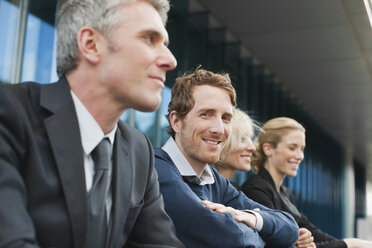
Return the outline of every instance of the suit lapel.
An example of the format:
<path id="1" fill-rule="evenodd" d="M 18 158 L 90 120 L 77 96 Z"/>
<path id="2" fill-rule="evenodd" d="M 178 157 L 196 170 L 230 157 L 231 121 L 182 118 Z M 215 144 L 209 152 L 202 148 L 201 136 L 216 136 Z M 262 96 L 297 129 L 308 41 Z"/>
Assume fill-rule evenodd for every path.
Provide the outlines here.
<path id="1" fill-rule="evenodd" d="M 53 114 L 44 120 L 44 121 L 58 170 L 61 183 L 70 219 L 74 243 L 75 247 L 83 247 L 86 233 L 87 215 L 87 207 L 85 177 L 83 151 L 81 143 L 80 133 L 75 109 L 68 84 L 63 77 L 58 83 L 43 86 L 41 90 L 41 105 Z"/>
<path id="2" fill-rule="evenodd" d="M 129 145 L 126 141 L 121 134 L 120 128 L 118 128 L 115 139 L 114 152 L 113 168 L 112 187 L 113 206 L 111 220 L 112 220 L 110 228 L 110 237 L 109 239 L 111 248 L 114 245 L 116 240 L 118 239 L 118 235 L 122 235 L 123 226 L 129 209 L 129 202 L 131 191 L 132 191 L 133 169 L 129 155 Z"/>

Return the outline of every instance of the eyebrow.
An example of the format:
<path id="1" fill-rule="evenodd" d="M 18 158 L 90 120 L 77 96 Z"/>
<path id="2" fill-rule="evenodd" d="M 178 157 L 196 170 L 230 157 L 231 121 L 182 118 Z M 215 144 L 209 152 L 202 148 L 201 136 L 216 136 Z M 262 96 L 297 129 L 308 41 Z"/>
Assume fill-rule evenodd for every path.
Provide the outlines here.
<path id="1" fill-rule="evenodd" d="M 216 110 L 215 109 L 207 108 L 202 108 L 198 110 L 197 113 L 210 112 L 215 112 Z"/>
<path id="2" fill-rule="evenodd" d="M 208 113 L 217 112 L 217 110 L 212 108 L 203 108 L 199 110 L 198 109 L 197 113 L 210 112 Z M 222 114 L 224 115 L 228 115 L 230 117 L 234 116 L 233 115 L 232 113 L 226 112 Z"/>

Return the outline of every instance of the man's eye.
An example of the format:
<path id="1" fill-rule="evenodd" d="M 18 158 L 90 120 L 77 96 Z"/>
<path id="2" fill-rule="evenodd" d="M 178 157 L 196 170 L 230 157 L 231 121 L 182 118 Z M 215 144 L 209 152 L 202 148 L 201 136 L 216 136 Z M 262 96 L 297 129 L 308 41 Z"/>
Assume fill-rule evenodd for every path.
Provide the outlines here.
<path id="1" fill-rule="evenodd" d="M 144 37 L 147 42 L 151 44 L 152 44 L 154 40 L 152 36 L 150 35 L 148 35 Z"/>
<path id="2" fill-rule="evenodd" d="M 229 116 L 224 116 L 222 119 L 226 121 L 231 122 L 231 117 Z"/>

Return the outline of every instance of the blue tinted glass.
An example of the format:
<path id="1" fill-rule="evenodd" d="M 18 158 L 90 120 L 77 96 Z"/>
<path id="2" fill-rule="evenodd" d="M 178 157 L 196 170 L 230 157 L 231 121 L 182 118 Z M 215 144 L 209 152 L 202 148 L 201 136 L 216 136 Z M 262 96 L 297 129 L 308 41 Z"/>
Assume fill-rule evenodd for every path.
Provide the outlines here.
<path id="1" fill-rule="evenodd" d="M 148 113 L 137 111 L 136 110 L 134 116 L 135 120 L 135 127 L 139 130 L 147 135 L 150 139 L 153 145 L 153 146 L 157 147 L 165 143 L 169 136 L 166 131 L 167 125 L 168 127 L 168 122 L 165 116 L 167 114 L 168 104 L 170 100 L 171 96 L 171 89 L 166 86 L 162 93 L 162 101 L 158 111 Z"/>
<path id="2" fill-rule="evenodd" d="M 49 83 L 57 80 L 56 67 L 56 41 L 55 27 L 32 14 L 28 14 L 25 44 L 23 59 L 21 81 L 35 81 L 41 83 Z"/>
<path id="3" fill-rule="evenodd" d="M 169 125 L 169 123 L 166 117 L 164 116 L 168 114 L 168 105 L 171 99 L 171 88 L 170 88 L 166 86 L 162 94 L 162 101 L 161 105 L 159 109 L 160 113 L 159 112 L 160 120 L 160 144 L 157 145 L 161 146 L 166 142 L 169 137 L 169 136 L 167 133 L 167 128 Z"/>
<path id="4" fill-rule="evenodd" d="M 4 0 L 0 0 L 0 45 L 0 82 L 5 82 L 9 83 L 11 81 L 13 64 L 14 63 L 16 42 L 16 38 L 18 22 L 19 8 L 15 5 Z"/>
<path id="5" fill-rule="evenodd" d="M 129 122 L 129 110 L 127 110 L 121 115 L 120 120 L 121 120 L 127 123 Z"/>
<path id="6" fill-rule="evenodd" d="M 154 136 L 149 134 L 156 131 L 154 129 L 156 122 L 156 113 L 154 112 L 149 112 L 151 113 L 145 112 L 135 111 L 135 127 L 141 131 L 149 135 L 150 136 Z"/>

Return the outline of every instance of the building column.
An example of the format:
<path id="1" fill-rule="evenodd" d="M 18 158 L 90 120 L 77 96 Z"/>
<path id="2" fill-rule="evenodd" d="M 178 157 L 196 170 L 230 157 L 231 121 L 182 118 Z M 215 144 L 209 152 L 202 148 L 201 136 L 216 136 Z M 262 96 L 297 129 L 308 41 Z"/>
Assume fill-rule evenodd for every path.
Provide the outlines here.
<path id="1" fill-rule="evenodd" d="M 343 172 L 343 192 L 344 197 L 342 198 L 343 212 L 343 238 L 350 237 L 354 237 L 355 215 L 355 182 L 353 159 L 353 150 L 351 145 L 346 147 L 345 152 Z"/>

